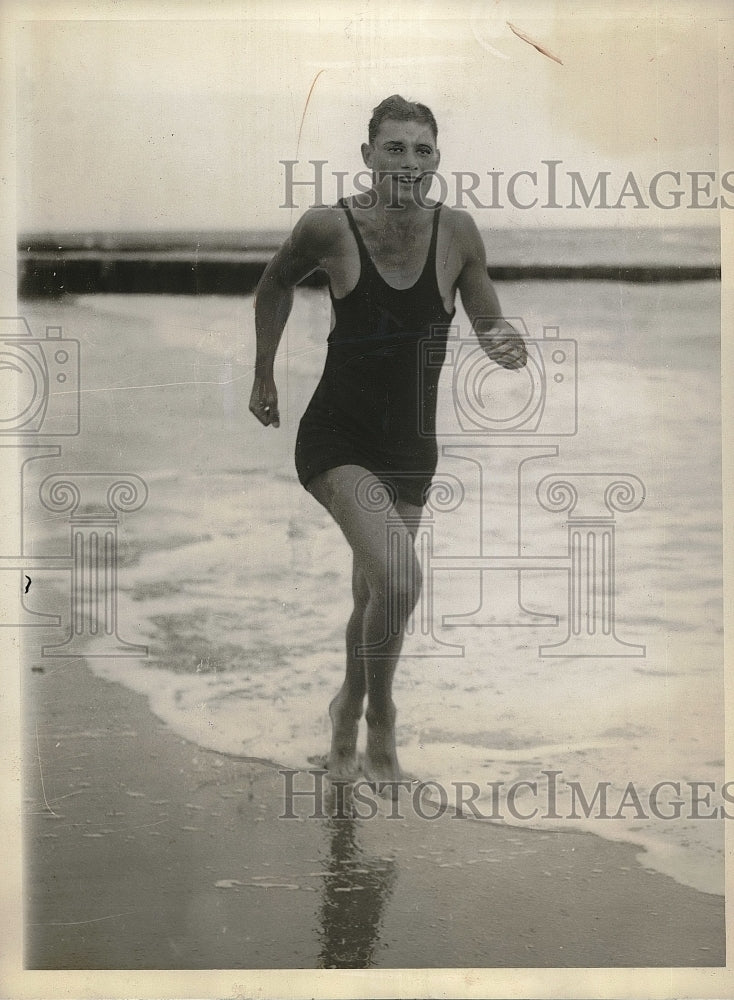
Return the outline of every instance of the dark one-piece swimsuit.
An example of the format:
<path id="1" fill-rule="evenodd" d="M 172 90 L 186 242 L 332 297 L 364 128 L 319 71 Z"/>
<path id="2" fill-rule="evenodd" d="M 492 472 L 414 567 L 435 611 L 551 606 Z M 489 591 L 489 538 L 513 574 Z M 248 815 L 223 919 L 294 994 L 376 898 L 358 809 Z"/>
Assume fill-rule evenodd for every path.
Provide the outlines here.
<path id="1" fill-rule="evenodd" d="M 346 464 L 364 467 L 389 487 L 392 496 L 416 505 L 424 505 L 438 459 L 435 429 L 438 382 L 446 350 L 448 327 L 455 312 L 446 313 L 438 286 L 436 271 L 436 247 L 441 204 L 435 206 L 430 247 L 423 271 L 414 286 L 399 291 L 381 277 L 366 248 L 350 210 L 342 200 L 337 204 L 344 210 L 359 250 L 360 277 L 353 291 L 339 299 L 330 294 L 336 322 L 330 334 L 324 372 L 300 422 L 295 451 L 297 475 L 304 488 L 321 472 Z"/>

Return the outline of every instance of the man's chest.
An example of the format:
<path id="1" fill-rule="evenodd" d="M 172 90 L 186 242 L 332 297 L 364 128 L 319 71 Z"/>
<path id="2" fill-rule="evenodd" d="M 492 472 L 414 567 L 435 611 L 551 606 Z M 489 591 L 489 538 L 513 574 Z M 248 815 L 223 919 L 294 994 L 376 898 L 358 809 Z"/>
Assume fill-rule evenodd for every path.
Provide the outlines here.
<path id="1" fill-rule="evenodd" d="M 447 313 L 452 311 L 456 285 L 463 264 L 458 240 L 452 239 L 452 227 L 443 225 L 440 219 L 434 245 L 432 226 L 413 232 L 387 234 L 365 228 L 359 231 L 359 241 L 349 226 L 340 232 L 332 250 L 324 260 L 323 265 L 329 276 L 332 293 L 336 299 L 345 297 L 357 286 L 365 266 L 371 267 L 384 282 L 395 289 L 404 290 L 413 288 L 426 270 L 429 278 L 434 276 Z"/>

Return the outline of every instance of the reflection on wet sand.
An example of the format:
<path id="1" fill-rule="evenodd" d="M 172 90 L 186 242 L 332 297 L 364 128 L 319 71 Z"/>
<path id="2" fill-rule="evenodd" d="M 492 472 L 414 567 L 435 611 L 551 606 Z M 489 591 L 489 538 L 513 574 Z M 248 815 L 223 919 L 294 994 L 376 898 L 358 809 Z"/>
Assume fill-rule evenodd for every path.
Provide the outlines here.
<path id="1" fill-rule="evenodd" d="M 332 800 L 325 826 L 329 839 L 329 857 L 326 865 L 327 873 L 323 881 L 318 931 L 320 946 L 317 968 L 369 968 L 375 965 L 374 956 L 379 945 L 385 907 L 391 896 L 397 875 L 395 859 L 366 855 L 359 841 L 360 821 L 349 813 L 349 788 L 332 789 Z"/>

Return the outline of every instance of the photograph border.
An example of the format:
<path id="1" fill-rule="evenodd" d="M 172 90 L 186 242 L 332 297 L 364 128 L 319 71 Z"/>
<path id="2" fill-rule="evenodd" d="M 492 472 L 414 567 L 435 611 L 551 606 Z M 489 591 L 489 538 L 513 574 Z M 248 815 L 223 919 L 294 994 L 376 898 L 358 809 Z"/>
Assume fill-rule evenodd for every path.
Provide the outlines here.
<path id="1" fill-rule="evenodd" d="M 11 864 L 0 888 L 0 996 L 19 1000 L 120 997 L 180 998 L 433 997 L 507 997 L 722 998 L 734 995 L 732 921 L 727 919 L 727 950 L 730 966 L 725 969 L 539 969 L 419 969 L 327 971 L 306 970 L 112 971 L 26 971 L 22 964 L 22 908 L 23 842 L 19 816 L 21 800 L 20 658 L 19 637 L 0 629 L 3 678 L 0 717 L 3 763 L 0 791 L 3 830 Z M 123 4 L 110 0 L 83 0 L 71 6 L 61 0 L 16 2 L 4 4 L 0 26 L 0 92 L 2 103 L 0 218 L 5 220 L 0 229 L 2 315 L 17 315 L 16 230 L 8 221 L 15 218 L 15 177 L 22 167 L 14 157 L 15 90 L 14 33 L 18 20 L 224 20 L 246 18 L 253 7 L 265 12 L 265 3 L 218 3 L 215 9 L 194 0 L 185 4 L 133 1 Z M 722 443 L 724 495 L 724 567 L 732 567 L 731 513 L 734 490 L 732 381 L 734 370 L 734 346 L 731 335 L 734 312 L 734 212 L 720 211 L 722 258 Z M 734 91 L 734 5 L 722 20 L 719 70 L 720 172 L 734 168 L 734 127 L 730 98 Z M 731 661 L 732 595 L 730 571 L 726 573 L 724 592 L 727 664 Z M 725 670 L 727 721 L 727 774 L 731 775 L 731 720 L 734 678 Z M 727 910 L 731 910 L 732 834 L 726 826 Z M 287 9 L 313 17 L 313 3 L 295 0 Z M 461 17 L 467 4 L 453 3 L 446 7 Z M 2 541 L 11 536 L 12 526 L 2 523 Z"/>

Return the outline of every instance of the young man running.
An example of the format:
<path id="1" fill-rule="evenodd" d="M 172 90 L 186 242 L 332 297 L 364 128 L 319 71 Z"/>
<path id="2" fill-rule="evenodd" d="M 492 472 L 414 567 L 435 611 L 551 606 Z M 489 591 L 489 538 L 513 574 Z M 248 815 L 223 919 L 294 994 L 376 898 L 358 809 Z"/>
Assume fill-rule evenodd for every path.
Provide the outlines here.
<path id="1" fill-rule="evenodd" d="M 392 684 L 407 621 L 420 595 L 421 577 L 413 540 L 438 458 L 435 430 L 437 384 L 457 290 L 478 339 L 489 358 L 508 369 L 521 369 L 528 360 L 524 340 L 502 316 L 498 298 L 487 274 L 485 250 L 476 225 L 467 213 L 430 201 L 428 193 L 440 160 L 435 119 L 429 108 L 393 95 L 375 108 L 361 156 L 372 173 L 372 190 L 305 213 L 263 274 L 256 295 L 257 356 L 250 410 L 263 425 L 279 427 L 278 399 L 272 372 L 276 351 L 293 303 L 294 286 L 319 267 L 327 273 L 332 304 L 332 322 L 324 373 L 300 423 L 296 447 L 296 466 L 300 482 L 332 515 L 352 548 L 354 609 L 346 629 L 346 674 L 342 687 L 329 706 L 332 736 L 328 767 L 334 779 L 357 778 L 357 733 L 366 695 L 367 743 L 362 772 L 375 783 L 399 781 L 401 777 L 396 750 Z M 378 489 L 388 490 L 391 503 L 378 506 L 364 501 Z M 392 539 L 400 544 L 387 546 L 387 518 Z M 429 337 L 431 364 L 423 362 Z"/>

